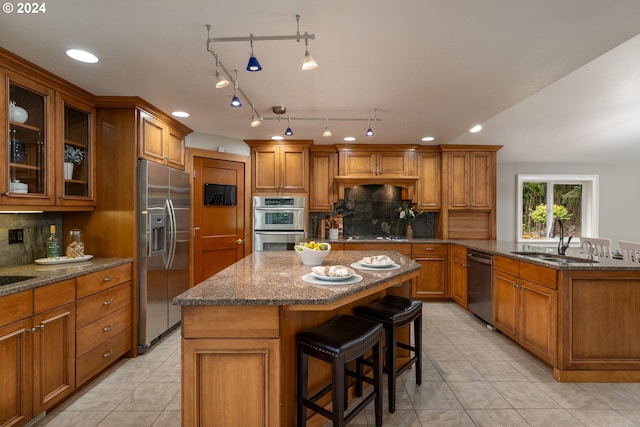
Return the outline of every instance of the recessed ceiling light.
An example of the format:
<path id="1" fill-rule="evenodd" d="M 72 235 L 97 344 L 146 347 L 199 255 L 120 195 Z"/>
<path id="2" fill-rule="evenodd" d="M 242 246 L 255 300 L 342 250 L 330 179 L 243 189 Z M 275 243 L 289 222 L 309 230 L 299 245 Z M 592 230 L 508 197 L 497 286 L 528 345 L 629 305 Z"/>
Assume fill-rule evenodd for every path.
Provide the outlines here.
<path id="1" fill-rule="evenodd" d="M 468 132 L 475 133 L 479 132 L 482 128 L 482 126 L 478 124 L 478 125 L 473 126 Z"/>
<path id="2" fill-rule="evenodd" d="M 172 115 L 176 117 L 179 117 L 183 118 L 191 116 L 190 115 L 189 113 L 182 111 L 176 111 L 172 112 Z"/>
<path id="3" fill-rule="evenodd" d="M 272 136 L 271 139 L 274 140 L 283 140 L 284 138 L 285 137 L 278 135 L 274 135 L 276 136 Z"/>
<path id="4" fill-rule="evenodd" d="M 354 137 L 349 136 L 344 138 L 344 141 L 351 142 L 355 141 L 357 139 Z"/>
<path id="5" fill-rule="evenodd" d="M 97 63 L 98 59 L 95 55 L 89 52 L 83 50 L 75 49 L 70 49 L 65 52 L 68 56 L 78 61 L 86 63 Z"/>
<path id="6" fill-rule="evenodd" d="M 435 138 L 431 136 L 427 136 L 420 139 L 424 142 L 427 142 L 434 141 Z"/>

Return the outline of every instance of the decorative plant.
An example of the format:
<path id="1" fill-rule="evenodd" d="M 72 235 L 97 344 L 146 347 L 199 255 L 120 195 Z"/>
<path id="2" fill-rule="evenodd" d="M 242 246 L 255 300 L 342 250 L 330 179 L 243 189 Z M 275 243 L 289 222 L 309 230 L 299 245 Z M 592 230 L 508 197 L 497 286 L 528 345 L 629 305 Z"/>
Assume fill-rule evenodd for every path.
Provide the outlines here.
<path id="1" fill-rule="evenodd" d="M 70 162 L 74 163 L 78 165 L 82 163 L 84 157 L 84 153 L 79 149 L 77 149 L 67 145 L 65 148 L 64 155 L 64 162 Z"/>
<path id="2" fill-rule="evenodd" d="M 399 214 L 399 218 L 409 224 L 411 224 L 419 213 L 416 213 L 414 207 L 404 206 L 406 207 L 400 207 L 395 210 L 400 213 Z"/>

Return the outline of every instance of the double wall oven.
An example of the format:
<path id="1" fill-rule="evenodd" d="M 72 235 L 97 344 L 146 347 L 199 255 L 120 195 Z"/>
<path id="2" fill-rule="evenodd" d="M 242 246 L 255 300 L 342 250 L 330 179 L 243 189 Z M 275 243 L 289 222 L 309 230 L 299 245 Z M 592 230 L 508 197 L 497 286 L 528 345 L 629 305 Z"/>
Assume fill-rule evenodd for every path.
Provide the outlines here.
<path id="1" fill-rule="evenodd" d="M 305 231 L 306 211 L 306 198 L 302 196 L 253 196 L 253 237 L 254 251 L 269 251 L 292 250 L 294 245 L 304 241 L 306 235 Z"/>

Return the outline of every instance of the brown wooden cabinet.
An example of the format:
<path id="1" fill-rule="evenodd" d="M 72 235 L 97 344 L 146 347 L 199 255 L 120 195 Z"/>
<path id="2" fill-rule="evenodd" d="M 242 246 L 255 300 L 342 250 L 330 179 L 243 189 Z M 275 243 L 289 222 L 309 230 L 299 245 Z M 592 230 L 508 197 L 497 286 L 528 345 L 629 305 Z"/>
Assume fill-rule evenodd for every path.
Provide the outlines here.
<path id="1" fill-rule="evenodd" d="M 176 130 L 168 124 L 152 114 L 146 111 L 140 111 L 139 118 L 139 128 L 140 136 L 138 148 L 138 153 L 139 157 L 158 163 L 184 170 L 185 166 L 185 135 L 183 131 Z"/>
<path id="2" fill-rule="evenodd" d="M 51 408 L 73 393 L 75 389 L 75 375 L 73 355 L 75 347 L 74 325 L 75 321 L 75 280 L 72 279 L 0 298 L 0 310 L 3 314 L 3 323 L 11 322 L 0 327 L 0 353 L 3 361 L 0 365 L 0 377 L 14 380 L 5 382 L 2 396 L 0 400 L 0 424 L 4 426 L 14 426 L 23 425 L 35 416 Z"/>
<path id="3" fill-rule="evenodd" d="M 334 204 L 338 199 L 336 184 L 333 178 L 337 175 L 338 165 L 338 154 L 336 150 L 333 146 L 326 146 L 311 146 L 310 151 L 310 176 L 309 211 L 322 212 L 333 212 Z"/>
<path id="4" fill-rule="evenodd" d="M 493 290 L 493 306 L 494 326 L 541 359 L 555 366 L 557 361 L 557 270 L 494 255 Z"/>
<path id="5" fill-rule="evenodd" d="M 394 148 L 384 149 L 382 147 L 370 146 L 364 146 L 356 147 L 352 146 L 338 145 L 339 155 L 339 175 L 344 177 L 357 178 L 369 178 L 402 177 L 415 176 L 416 170 L 415 165 L 414 148 L 406 149 L 400 146 L 390 146 Z"/>
<path id="6" fill-rule="evenodd" d="M 448 245 L 444 244 L 433 244 L 415 243 L 411 245 L 411 258 L 422 266 L 418 279 L 414 282 L 412 290 L 412 296 L 419 298 L 442 298 L 447 297 L 447 264 Z"/>
<path id="7" fill-rule="evenodd" d="M 441 154 L 439 148 L 429 147 L 418 149 L 416 153 L 418 177 L 417 190 L 417 202 L 416 206 L 418 210 L 429 211 L 439 211 L 441 208 L 441 194 L 442 190 L 441 183 Z"/>
<path id="8" fill-rule="evenodd" d="M 77 287 L 76 340 L 77 344 L 75 353 L 77 386 L 83 384 L 105 368 L 117 360 L 125 353 L 131 349 L 132 319 L 132 278 L 131 263 L 81 276 L 77 278 Z"/>
<path id="9" fill-rule="evenodd" d="M 467 308 L 467 250 L 465 247 L 457 245 L 451 245 L 449 249 L 450 263 L 450 294 L 451 298 L 464 308 Z"/>
<path id="10" fill-rule="evenodd" d="M 284 143 L 276 144 L 266 141 L 247 140 L 246 143 L 251 147 L 252 169 L 253 173 L 252 182 L 252 193 L 275 193 L 279 194 L 290 193 L 307 193 L 309 186 L 309 147 L 312 141 L 291 141 Z"/>
<path id="11" fill-rule="evenodd" d="M 0 164 L 4 165 L 7 173 L 0 176 L 0 205 L 6 210 L 45 210 L 49 211 L 80 210 L 91 210 L 95 204 L 93 172 L 93 161 L 95 117 L 92 107 L 94 96 L 0 48 L 0 102 L 9 107 L 0 109 L 0 132 L 7 136 L 5 150 L 0 150 Z M 66 179 L 64 173 L 64 149 L 71 146 L 81 151 L 84 158 L 75 174 Z"/>

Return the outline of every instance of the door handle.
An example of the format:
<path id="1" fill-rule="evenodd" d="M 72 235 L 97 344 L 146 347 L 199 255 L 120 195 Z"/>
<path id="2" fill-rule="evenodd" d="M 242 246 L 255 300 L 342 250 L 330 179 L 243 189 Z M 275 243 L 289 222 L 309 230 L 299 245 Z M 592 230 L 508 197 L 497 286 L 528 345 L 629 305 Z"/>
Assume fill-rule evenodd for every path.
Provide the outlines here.
<path id="1" fill-rule="evenodd" d="M 243 239 L 242 239 L 238 239 L 234 242 L 239 245 L 245 242 L 244 241 Z"/>

